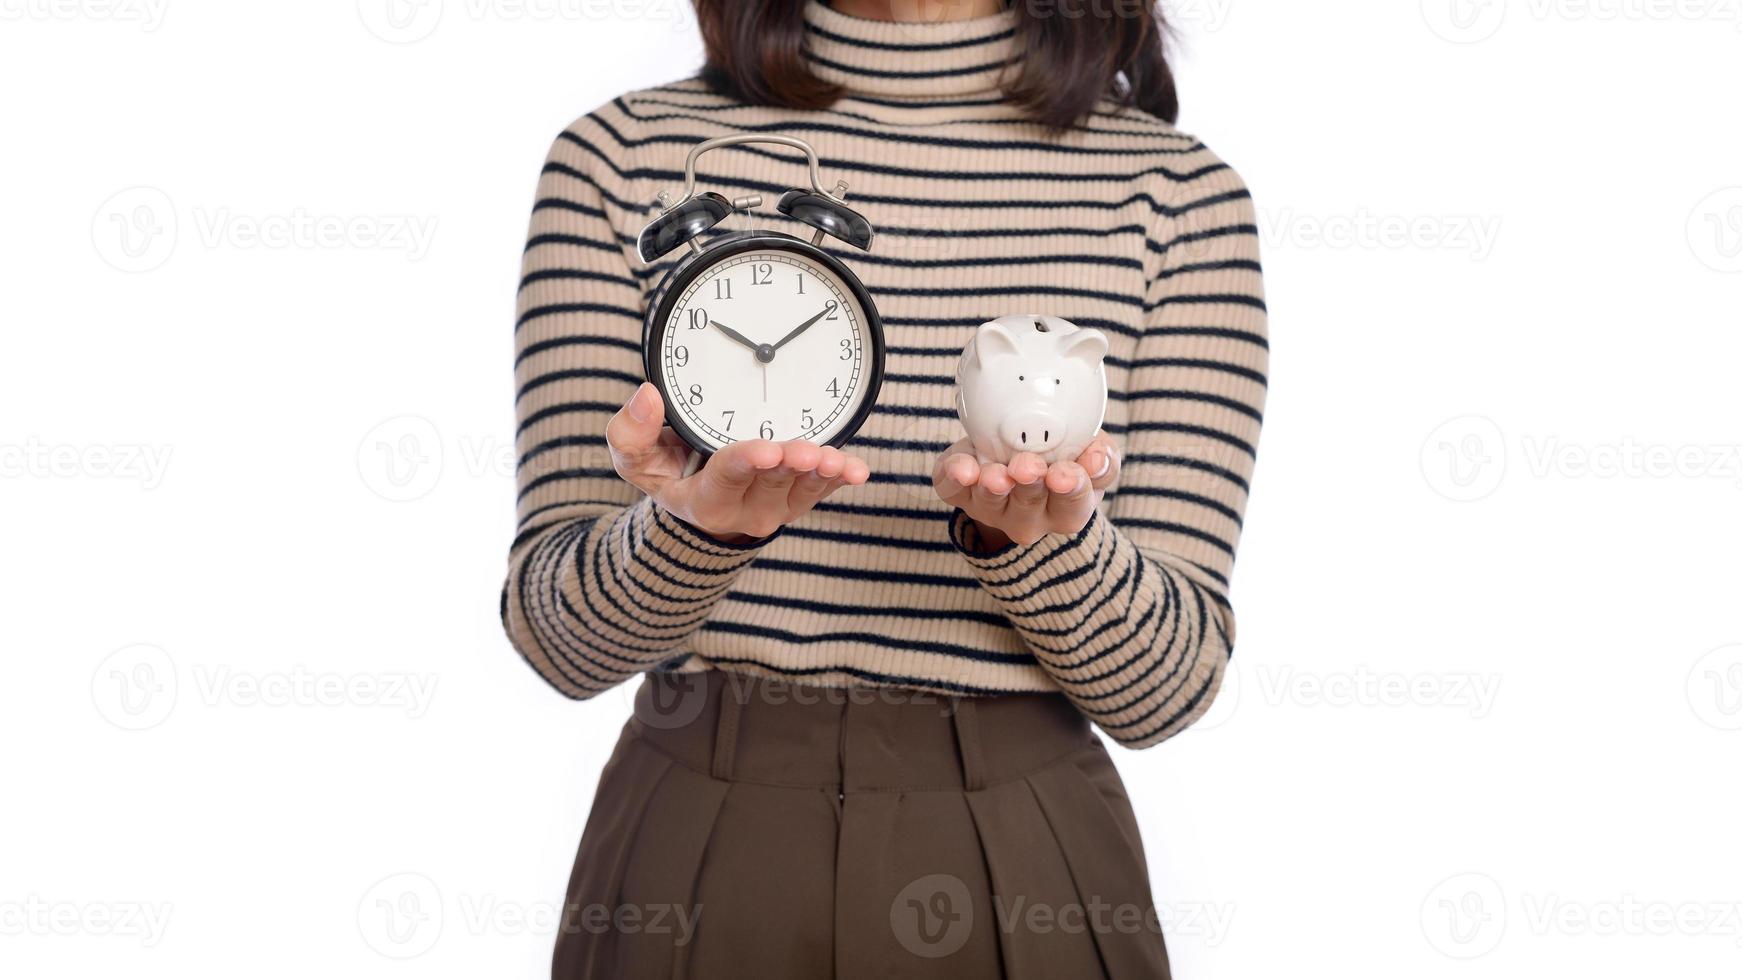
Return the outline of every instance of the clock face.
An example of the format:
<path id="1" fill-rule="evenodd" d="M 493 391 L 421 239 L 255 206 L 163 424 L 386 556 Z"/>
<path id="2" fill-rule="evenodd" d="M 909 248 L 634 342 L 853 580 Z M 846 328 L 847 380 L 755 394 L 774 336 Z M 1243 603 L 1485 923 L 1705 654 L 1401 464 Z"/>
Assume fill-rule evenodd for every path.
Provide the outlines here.
<path id="1" fill-rule="evenodd" d="M 707 263 L 671 302 L 651 362 L 656 382 L 693 436 L 711 450 L 746 439 L 831 441 L 859 418 L 879 373 L 874 360 L 880 352 L 869 317 L 855 290 L 821 262 L 798 251 L 762 243 Z"/>

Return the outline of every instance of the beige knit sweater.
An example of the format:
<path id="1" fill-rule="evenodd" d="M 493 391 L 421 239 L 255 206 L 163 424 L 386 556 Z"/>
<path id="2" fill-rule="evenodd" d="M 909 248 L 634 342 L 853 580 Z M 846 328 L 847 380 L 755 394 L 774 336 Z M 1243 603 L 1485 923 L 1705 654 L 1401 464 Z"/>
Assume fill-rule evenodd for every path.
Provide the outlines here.
<path id="1" fill-rule="evenodd" d="M 845 84 L 851 94 L 826 112 L 799 112 L 743 105 L 693 80 L 626 95 L 576 121 L 554 142 L 537 190 L 516 319 L 520 531 L 512 547 L 502 613 L 513 646 L 560 692 L 588 698 L 646 669 L 728 669 L 825 685 L 900 686 L 974 695 L 1061 690 L 1113 739 L 1141 747 L 1178 733 L 1210 705 L 1235 634 L 1227 592 L 1266 391 L 1266 323 L 1252 202 L 1238 175 L 1196 139 L 1145 113 L 1108 104 L 1062 136 L 1029 124 L 998 93 L 1000 70 L 1015 54 L 1010 14 L 956 24 L 897 24 L 854 19 L 812 2 L 807 50 L 819 75 Z M 747 129 L 798 135 L 818 148 L 826 180 L 847 179 L 849 200 L 879 229 L 873 252 L 835 251 L 869 287 L 887 325 L 888 373 L 873 415 L 847 447 L 869 462 L 870 483 L 841 491 L 764 543 L 734 548 L 681 523 L 615 475 L 602 437 L 607 421 L 641 381 L 640 335 L 645 301 L 678 256 L 648 267 L 636 258 L 633 244 L 661 188 L 681 188 L 684 153 L 699 139 Z M 1051 313 L 1109 334 L 1107 432 L 1122 449 L 1122 477 L 1083 531 L 983 556 L 964 549 L 960 515 L 936 498 L 930 477 L 939 454 L 963 434 L 953 408 L 953 373 L 961 350 L 983 320 L 1011 313 Z M 808 179 L 796 153 L 757 144 L 716 151 L 701 160 L 700 188 L 772 198 Z M 760 224 L 808 237 L 808 230 L 765 208 Z"/>

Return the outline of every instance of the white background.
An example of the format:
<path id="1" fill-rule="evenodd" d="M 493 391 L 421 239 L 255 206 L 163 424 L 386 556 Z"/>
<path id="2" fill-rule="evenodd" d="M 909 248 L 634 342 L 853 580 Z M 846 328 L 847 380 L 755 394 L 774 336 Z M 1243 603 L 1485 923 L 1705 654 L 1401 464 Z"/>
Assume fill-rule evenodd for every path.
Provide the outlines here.
<path id="1" fill-rule="evenodd" d="M 620 91 L 688 74 L 700 52 L 679 0 L 422 0 L 389 20 L 387 0 L 278 4 L 180 0 L 0 0 L 0 733 L 7 788 L 0 815 L 0 972 L 9 977 L 539 977 L 546 969 L 553 919 L 596 778 L 629 704 L 621 691 L 579 706 L 548 692 L 501 637 L 496 599 L 512 522 L 510 325 L 522 238 L 542 155 L 561 126 Z M 1741 963 L 1742 513 L 1742 126 L 1742 17 L 1734 3 L 1543 0 L 1196 0 L 1180 9 L 1183 124 L 1238 166 L 1261 207 L 1274 339 L 1274 382 L 1235 596 L 1242 627 L 1234 681 L 1201 727 L 1145 754 L 1123 753 L 1179 978 L 1735 977 Z"/>

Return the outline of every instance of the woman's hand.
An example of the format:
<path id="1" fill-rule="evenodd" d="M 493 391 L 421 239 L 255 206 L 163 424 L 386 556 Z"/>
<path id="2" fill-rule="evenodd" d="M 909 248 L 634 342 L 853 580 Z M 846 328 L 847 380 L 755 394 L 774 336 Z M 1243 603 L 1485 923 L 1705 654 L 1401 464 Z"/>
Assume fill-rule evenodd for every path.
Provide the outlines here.
<path id="1" fill-rule="evenodd" d="M 606 438 L 616 472 L 670 513 L 724 541 L 735 543 L 767 536 L 811 510 L 816 503 L 844 485 L 862 485 L 869 477 L 867 463 L 838 449 L 800 440 L 776 443 L 765 440 L 738 441 L 713 454 L 696 474 L 683 475 L 691 448 L 664 423 L 664 406 L 657 388 L 644 382 L 607 425 Z"/>
<path id="2" fill-rule="evenodd" d="M 1050 533 L 1074 534 L 1086 525 L 1102 498 L 1104 491 L 1116 481 L 1119 470 L 1119 453 L 1105 433 L 1100 433 L 1075 461 L 1061 461 L 1050 466 L 1035 453 L 1019 453 L 1007 464 L 980 464 L 971 443 L 964 439 L 947 449 L 934 471 L 934 487 L 945 502 L 962 509 L 979 527 L 982 544 L 991 551 L 1013 542 L 1028 546 Z"/>

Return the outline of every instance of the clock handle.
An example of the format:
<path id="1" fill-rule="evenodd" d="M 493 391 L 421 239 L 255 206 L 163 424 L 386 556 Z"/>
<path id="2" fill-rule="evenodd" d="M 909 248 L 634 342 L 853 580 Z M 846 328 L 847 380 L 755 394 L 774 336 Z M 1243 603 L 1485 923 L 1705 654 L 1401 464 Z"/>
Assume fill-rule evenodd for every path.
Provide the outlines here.
<path id="1" fill-rule="evenodd" d="M 806 157 L 813 191 L 824 199 L 842 207 L 846 206 L 844 200 L 824 187 L 821 176 L 819 159 L 813 147 L 807 142 L 795 137 L 773 134 L 741 133 L 707 139 L 694 145 L 688 153 L 685 166 L 685 191 L 677 203 L 665 209 L 669 212 L 694 197 L 696 184 L 696 166 L 699 157 L 710 150 L 728 146 L 750 143 L 765 143 L 785 146 L 803 152 Z M 844 184 L 838 188 L 844 190 Z"/>

